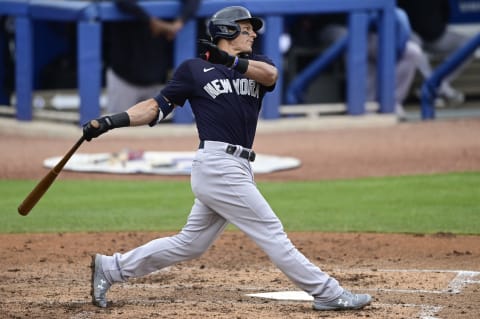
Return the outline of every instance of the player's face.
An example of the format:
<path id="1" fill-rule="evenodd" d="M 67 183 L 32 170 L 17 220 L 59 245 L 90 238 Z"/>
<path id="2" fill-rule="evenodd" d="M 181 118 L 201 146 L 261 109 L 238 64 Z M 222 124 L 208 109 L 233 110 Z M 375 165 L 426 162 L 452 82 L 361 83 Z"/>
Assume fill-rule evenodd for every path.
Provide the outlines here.
<path id="1" fill-rule="evenodd" d="M 231 45 L 233 49 L 237 52 L 246 53 L 251 53 L 254 40 L 257 36 L 256 32 L 254 31 L 252 26 L 250 22 L 246 21 L 244 22 L 240 21 L 238 23 L 240 27 L 240 33 L 235 39 L 231 41 Z"/>

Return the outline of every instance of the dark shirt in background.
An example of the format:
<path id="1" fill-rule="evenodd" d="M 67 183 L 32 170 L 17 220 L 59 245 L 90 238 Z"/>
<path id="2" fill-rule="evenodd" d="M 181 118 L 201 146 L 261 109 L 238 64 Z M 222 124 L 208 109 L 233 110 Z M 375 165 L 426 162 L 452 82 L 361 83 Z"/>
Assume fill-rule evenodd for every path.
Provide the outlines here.
<path id="1" fill-rule="evenodd" d="M 131 16 L 135 19 L 126 21 L 108 23 L 105 27 L 104 40 L 104 56 L 106 64 L 119 76 L 128 82 L 140 86 L 144 86 L 161 83 L 166 83 L 168 72 L 173 67 L 173 40 L 169 40 L 162 36 L 154 36 L 151 31 L 150 26 L 150 15 L 139 5 L 137 0 L 115 0 L 118 9 Z M 185 23 L 194 17 L 202 0 L 181 0 L 181 9 L 177 18 L 182 19 Z"/>
<path id="2" fill-rule="evenodd" d="M 413 30 L 420 36 L 423 41 L 432 42 L 440 38 L 446 30 L 450 17 L 450 7 L 449 0 L 397 0 L 397 4 L 400 8 L 404 9 L 408 16 Z"/>

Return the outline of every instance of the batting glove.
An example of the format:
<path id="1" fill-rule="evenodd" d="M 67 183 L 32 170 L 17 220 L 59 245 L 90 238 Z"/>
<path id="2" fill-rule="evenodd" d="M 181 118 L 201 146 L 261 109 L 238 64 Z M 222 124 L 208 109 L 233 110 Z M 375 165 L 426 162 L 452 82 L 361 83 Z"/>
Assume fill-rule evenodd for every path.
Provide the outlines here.
<path id="1" fill-rule="evenodd" d="M 130 119 L 128 113 L 124 112 L 119 113 L 109 116 L 105 116 L 89 122 L 83 125 L 83 136 L 86 141 L 91 141 L 92 138 L 95 138 L 108 131 L 115 128 L 129 126 L 130 124 Z"/>
<path id="2" fill-rule="evenodd" d="M 222 50 L 218 48 L 218 46 L 209 41 L 205 39 L 201 39 L 198 41 L 202 49 L 203 53 L 199 56 L 203 59 L 215 64 L 222 64 L 231 67 L 235 61 L 235 57 Z"/>
<path id="3" fill-rule="evenodd" d="M 240 58 L 237 56 L 233 56 L 222 50 L 218 48 L 218 46 L 207 40 L 203 39 L 199 39 L 199 43 L 202 48 L 203 53 L 199 55 L 203 59 L 216 64 L 222 64 L 239 72 L 243 74 L 248 70 L 249 60 L 244 58 Z"/>

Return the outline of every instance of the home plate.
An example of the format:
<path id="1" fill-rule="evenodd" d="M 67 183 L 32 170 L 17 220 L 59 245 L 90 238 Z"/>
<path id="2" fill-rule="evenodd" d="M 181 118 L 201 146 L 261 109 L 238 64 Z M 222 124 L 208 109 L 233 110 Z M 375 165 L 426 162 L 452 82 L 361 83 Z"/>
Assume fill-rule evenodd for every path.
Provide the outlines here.
<path id="1" fill-rule="evenodd" d="M 305 292 L 303 291 L 281 291 L 279 292 L 269 292 L 265 293 L 247 294 L 247 296 L 254 297 L 270 299 L 278 300 L 299 301 L 313 301 L 314 298 Z"/>

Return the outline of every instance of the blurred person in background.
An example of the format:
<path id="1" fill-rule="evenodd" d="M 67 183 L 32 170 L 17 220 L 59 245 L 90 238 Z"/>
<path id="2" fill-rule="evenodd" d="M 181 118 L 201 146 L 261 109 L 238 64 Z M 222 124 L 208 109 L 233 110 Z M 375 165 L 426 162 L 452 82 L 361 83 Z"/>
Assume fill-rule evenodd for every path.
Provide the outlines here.
<path id="1" fill-rule="evenodd" d="M 423 77 L 426 79 L 430 77 L 432 73 L 432 67 L 430 58 L 439 58 L 443 61 L 450 55 L 466 44 L 470 39 L 468 36 L 448 28 L 451 17 L 451 13 L 450 0 L 398 0 L 397 5 L 403 9 L 408 15 L 412 28 L 412 39 L 421 46 L 423 50 L 427 53 L 427 58 L 422 60 L 419 69 Z M 458 77 L 463 69 L 472 59 L 466 61 L 454 72 L 443 80 L 439 88 L 438 97 L 435 103 L 437 107 L 461 105 L 464 102 L 465 98 L 463 93 L 453 88 L 451 82 Z"/>
<path id="2" fill-rule="evenodd" d="M 137 0 L 113 0 L 119 10 L 133 17 L 134 20 L 110 23 L 106 26 L 104 47 L 106 66 L 106 90 L 107 100 L 106 113 L 112 113 L 121 112 L 140 101 L 156 95 L 167 81 L 169 73 L 173 66 L 173 46 L 175 37 L 187 21 L 195 17 L 200 4 L 201 0 L 181 0 L 181 7 L 178 16 L 172 20 L 161 19 L 150 15 L 139 5 Z"/>
<path id="3" fill-rule="evenodd" d="M 395 91 L 394 95 L 395 99 L 395 111 L 400 120 L 404 120 L 406 115 L 403 105 L 413 83 L 414 77 L 420 60 L 425 59 L 423 51 L 418 44 L 411 40 L 411 28 L 406 13 L 398 7 L 396 10 L 396 41 L 395 45 L 396 55 L 396 66 Z M 331 45 L 348 34 L 348 28 L 345 14 L 334 14 L 330 15 L 312 15 L 304 16 L 292 37 L 294 44 L 307 45 L 317 45 L 327 46 Z M 377 84 L 376 78 L 377 74 L 378 47 L 377 22 L 376 16 L 372 15 L 368 37 L 367 58 L 368 65 L 366 91 L 367 89 L 367 101 L 378 101 Z M 314 35 L 308 41 L 306 35 Z"/>

